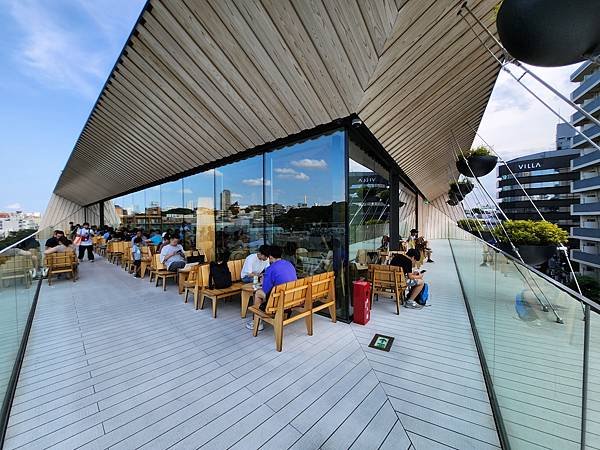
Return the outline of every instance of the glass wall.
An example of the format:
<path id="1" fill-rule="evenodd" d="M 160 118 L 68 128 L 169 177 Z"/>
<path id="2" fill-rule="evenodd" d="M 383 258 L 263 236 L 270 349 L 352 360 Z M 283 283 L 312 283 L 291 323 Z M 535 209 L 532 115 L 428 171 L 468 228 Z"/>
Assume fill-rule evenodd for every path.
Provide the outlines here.
<path id="1" fill-rule="evenodd" d="M 401 183 L 400 182 L 399 195 L 399 236 L 401 240 L 405 240 L 409 235 L 411 229 L 416 228 L 416 194 Z"/>
<path id="2" fill-rule="evenodd" d="M 365 275 L 365 264 L 377 262 L 378 257 L 378 249 L 384 244 L 384 240 L 389 237 L 390 209 L 390 192 L 389 173 L 383 166 L 352 140 L 349 140 L 348 194 L 349 208 L 349 259 L 355 263 L 351 268 L 352 280 Z"/>
<path id="3" fill-rule="evenodd" d="M 583 304 L 567 291 L 519 262 L 496 251 L 483 242 L 466 235 L 464 239 L 450 238 L 451 248 L 464 293 L 473 319 L 508 442 L 513 449 L 548 448 L 556 449 L 581 448 L 597 448 L 600 444 L 600 421 L 596 412 L 600 387 L 597 376 L 599 366 L 596 349 L 600 339 L 598 331 L 598 313 L 591 309 L 590 326 L 586 331 Z M 586 333 L 590 342 L 587 376 L 584 369 L 584 350 Z M 586 410 L 585 446 L 582 446 L 582 407 Z M 583 380 L 587 377 L 587 392 Z"/>
<path id="4" fill-rule="evenodd" d="M 160 186 L 153 186 L 145 190 L 145 213 L 147 226 L 146 231 L 155 230 L 160 230 L 162 221 L 161 218 L 161 197 Z"/>
<path id="5" fill-rule="evenodd" d="M 183 208 L 183 180 L 178 180 L 162 184 L 160 187 L 161 213 L 162 229 L 163 232 L 167 232 L 172 235 L 178 233 L 182 239 L 182 230 L 184 213 Z"/>
<path id="6" fill-rule="evenodd" d="M 345 249 L 346 186 L 345 179 L 345 131 L 337 131 L 265 154 L 265 208 L 266 238 L 268 243 L 281 246 L 284 251 L 284 258 L 290 261 L 296 268 L 299 278 L 334 270 L 338 284 L 338 308 L 340 316 L 345 316 L 345 269 L 347 259 Z"/>
<path id="7" fill-rule="evenodd" d="M 227 251 L 231 260 L 243 259 L 256 250 L 264 243 L 263 156 L 259 155 L 248 159 L 224 166 L 214 171 L 214 201 L 216 225 L 216 251 Z"/>

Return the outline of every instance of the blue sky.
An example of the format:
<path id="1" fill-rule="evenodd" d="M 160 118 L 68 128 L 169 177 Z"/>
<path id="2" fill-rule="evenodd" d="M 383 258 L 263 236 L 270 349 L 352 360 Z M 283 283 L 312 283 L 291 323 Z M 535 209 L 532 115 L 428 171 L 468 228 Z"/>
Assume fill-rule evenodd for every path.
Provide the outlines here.
<path id="1" fill-rule="evenodd" d="M 2 134 L 0 145 L 3 167 L 0 189 L 0 211 L 15 209 L 43 212 L 51 192 L 97 97 L 143 5 L 146 0 L 0 0 L 0 119 Z M 503 72 L 495 87 L 480 128 L 481 135 L 507 160 L 524 154 L 553 148 L 556 119 Z M 289 166 L 284 160 L 285 169 L 296 170 L 278 173 L 278 178 L 289 186 L 293 183 L 305 186 L 310 203 L 325 201 L 319 197 L 319 169 Z M 567 79 L 574 67 L 534 70 L 564 93 L 569 93 L 575 86 Z M 543 91 L 526 77 L 525 81 L 548 102 L 567 116 L 572 112 L 554 96 Z M 231 187 L 237 195 L 250 194 L 252 185 Z M 485 179 L 486 186 L 493 191 L 495 187 L 494 174 Z"/>
<path id="2" fill-rule="evenodd" d="M 0 119 L 2 134 L 0 145 L 3 165 L 0 192 L 0 211 L 20 207 L 28 211 L 44 211 L 51 192 L 99 93 L 145 1 L 135 0 L 0 0 Z"/>

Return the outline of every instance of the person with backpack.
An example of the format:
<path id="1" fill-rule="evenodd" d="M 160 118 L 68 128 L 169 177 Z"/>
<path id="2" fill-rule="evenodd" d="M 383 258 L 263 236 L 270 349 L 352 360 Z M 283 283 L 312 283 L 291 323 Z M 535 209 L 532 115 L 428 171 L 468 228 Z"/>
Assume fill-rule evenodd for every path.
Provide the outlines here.
<path id="1" fill-rule="evenodd" d="M 403 305 L 408 308 L 420 308 L 424 306 L 427 300 L 428 294 L 428 287 L 423 278 L 423 274 L 413 268 L 420 259 L 420 255 L 419 251 L 411 247 L 406 253 L 406 255 L 398 254 L 393 257 L 390 263 L 390 265 L 401 267 L 407 280 L 407 284 L 410 289 L 408 296 Z"/>
<path id="2" fill-rule="evenodd" d="M 79 246 L 78 253 L 78 257 L 79 261 L 83 261 L 84 254 L 87 251 L 89 261 L 94 262 L 92 234 L 89 223 L 85 222 L 82 227 L 77 229 L 76 234 L 76 239 Z"/>

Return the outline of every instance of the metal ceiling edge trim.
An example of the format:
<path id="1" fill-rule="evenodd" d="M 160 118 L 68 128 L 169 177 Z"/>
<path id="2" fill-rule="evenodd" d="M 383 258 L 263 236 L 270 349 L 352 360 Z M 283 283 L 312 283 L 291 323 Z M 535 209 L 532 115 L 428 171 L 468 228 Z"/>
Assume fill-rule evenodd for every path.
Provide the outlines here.
<path id="1" fill-rule="evenodd" d="M 136 21 L 123 46 L 100 91 L 98 96 L 91 109 L 80 131 L 67 160 L 64 167 L 61 171 L 61 175 L 58 180 L 53 190 L 53 192 L 57 191 L 61 182 L 62 177 L 62 173 L 69 164 L 77 149 L 77 144 L 83 131 L 86 127 L 92 115 L 96 109 L 97 104 L 99 103 L 107 86 L 113 75 L 121 59 L 126 53 L 126 51 L 129 46 L 131 39 L 134 35 L 139 25 L 143 23 L 143 17 L 146 11 L 151 11 L 152 7 L 151 2 L 153 0 L 146 0 L 146 1 Z"/>

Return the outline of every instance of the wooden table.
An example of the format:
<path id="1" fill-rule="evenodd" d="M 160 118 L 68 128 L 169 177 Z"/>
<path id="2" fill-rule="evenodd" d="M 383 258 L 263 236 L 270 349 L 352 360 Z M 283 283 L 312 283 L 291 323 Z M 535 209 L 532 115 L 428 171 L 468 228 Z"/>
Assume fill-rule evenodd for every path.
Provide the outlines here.
<path id="1" fill-rule="evenodd" d="M 247 311 L 249 304 L 251 298 L 253 298 L 255 291 L 253 283 L 247 283 L 242 286 L 241 295 L 241 317 L 244 318 L 246 317 Z"/>

